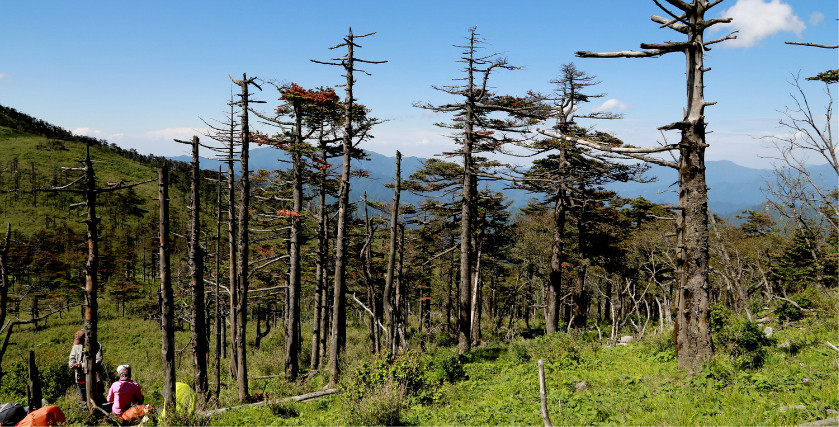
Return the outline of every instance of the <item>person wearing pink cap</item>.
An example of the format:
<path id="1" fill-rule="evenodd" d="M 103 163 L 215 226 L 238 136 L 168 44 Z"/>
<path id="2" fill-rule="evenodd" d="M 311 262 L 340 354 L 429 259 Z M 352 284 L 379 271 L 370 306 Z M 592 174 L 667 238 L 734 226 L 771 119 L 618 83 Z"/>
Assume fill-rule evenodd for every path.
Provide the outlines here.
<path id="1" fill-rule="evenodd" d="M 119 380 L 113 383 L 108 393 L 107 398 L 107 402 L 114 402 L 111 409 L 114 414 L 119 415 L 129 408 L 132 404 L 143 404 L 144 398 L 139 384 L 131 380 L 131 369 L 129 365 L 121 365 L 116 369 L 119 376 Z"/>

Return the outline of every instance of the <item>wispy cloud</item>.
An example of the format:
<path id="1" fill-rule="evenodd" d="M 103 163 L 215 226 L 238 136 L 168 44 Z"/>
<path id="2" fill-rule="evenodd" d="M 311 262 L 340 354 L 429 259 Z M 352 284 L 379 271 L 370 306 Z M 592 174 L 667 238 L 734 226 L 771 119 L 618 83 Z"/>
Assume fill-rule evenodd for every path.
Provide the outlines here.
<path id="1" fill-rule="evenodd" d="M 813 12 L 809 18 L 809 22 L 811 26 L 817 26 L 823 22 L 825 18 L 825 17 L 822 13 L 818 12 Z"/>
<path id="2" fill-rule="evenodd" d="M 4 79 L 7 75 L 6 73 L 0 73 L 0 80 Z"/>
<path id="3" fill-rule="evenodd" d="M 732 7 L 722 13 L 723 17 L 733 17 L 733 22 L 714 27 L 718 29 L 738 30 L 737 39 L 724 42 L 723 46 L 732 47 L 752 47 L 765 38 L 780 32 L 792 32 L 798 35 L 807 27 L 795 13 L 790 5 L 780 0 L 739 0 Z"/>
<path id="4" fill-rule="evenodd" d="M 613 98 L 605 101 L 599 106 L 592 109 L 593 112 L 607 112 L 622 111 L 628 109 L 630 106 L 619 101 L 619 100 Z"/>
<path id="5" fill-rule="evenodd" d="M 203 130 L 192 128 L 168 128 L 164 129 L 154 130 L 146 132 L 141 135 L 143 138 L 155 140 L 168 140 L 177 139 L 186 140 L 191 139 L 192 136 L 196 135 L 200 136 L 203 135 Z"/>
<path id="6" fill-rule="evenodd" d="M 82 127 L 71 130 L 74 135 L 82 135 L 102 139 L 106 140 L 110 142 L 114 142 L 114 140 L 119 140 L 124 137 L 124 133 L 107 133 L 98 129 L 94 129 L 86 127 Z"/>

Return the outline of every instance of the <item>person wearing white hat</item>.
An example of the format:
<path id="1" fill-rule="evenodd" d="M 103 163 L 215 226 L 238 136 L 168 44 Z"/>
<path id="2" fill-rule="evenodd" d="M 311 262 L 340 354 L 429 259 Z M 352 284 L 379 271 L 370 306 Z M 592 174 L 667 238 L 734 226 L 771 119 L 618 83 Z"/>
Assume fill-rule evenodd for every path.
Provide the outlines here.
<path id="1" fill-rule="evenodd" d="M 115 414 L 120 415 L 133 404 L 143 404 L 144 398 L 139 384 L 131 380 L 131 369 L 129 365 L 120 365 L 117 369 L 119 380 L 113 383 L 108 393 L 107 398 L 107 402 L 113 402 L 112 411 Z"/>

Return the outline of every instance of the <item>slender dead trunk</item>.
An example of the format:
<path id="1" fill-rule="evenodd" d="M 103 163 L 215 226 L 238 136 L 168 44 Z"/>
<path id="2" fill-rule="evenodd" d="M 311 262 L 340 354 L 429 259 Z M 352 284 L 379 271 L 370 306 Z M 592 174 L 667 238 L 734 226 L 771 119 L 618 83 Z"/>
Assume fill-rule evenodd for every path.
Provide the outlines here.
<path id="1" fill-rule="evenodd" d="M 301 253 L 302 238 L 301 231 L 302 227 L 300 215 L 303 209 L 303 163 L 300 149 L 291 151 L 292 161 L 292 183 L 293 187 L 292 202 L 292 209 L 295 214 L 291 216 L 291 227 L 289 243 L 289 281 L 287 290 L 286 338 L 285 349 L 286 353 L 285 364 L 285 370 L 286 378 L 291 381 L 296 380 L 299 372 L 299 362 L 298 355 L 300 351 L 300 325 Z M 295 145 L 302 149 L 304 143 L 302 135 L 302 113 L 299 107 L 295 104 Z"/>
<path id="2" fill-rule="evenodd" d="M 189 254 L 188 261 L 190 269 L 192 296 L 192 337 L 195 389 L 198 396 L 198 406 L 203 407 L 208 399 L 208 380 L 207 373 L 208 337 L 205 314 L 206 308 L 205 300 L 204 267 L 204 251 L 200 244 L 200 181 L 199 138 L 194 136 L 191 143 L 192 147 L 191 182 L 190 199 L 191 199 L 190 216 Z"/>
<path id="3" fill-rule="evenodd" d="M 248 120 L 249 116 L 248 103 L 253 102 L 249 98 L 249 86 L 253 85 L 261 89 L 255 82 L 255 78 L 247 78 L 246 74 L 243 74 L 243 80 L 230 79 L 241 88 L 239 104 L 241 108 L 240 124 L 241 128 L 240 164 L 241 168 L 241 176 L 240 180 L 241 196 L 238 213 L 238 248 L 237 271 L 238 299 L 236 306 L 236 322 L 233 339 L 235 341 L 236 365 L 236 375 L 238 387 L 238 399 L 242 402 L 249 400 L 247 369 L 246 333 L 247 329 L 247 306 L 249 282 L 249 221 L 250 183 L 249 154 L 250 132 Z"/>
<path id="4" fill-rule="evenodd" d="M 216 258 L 215 291 L 215 386 L 214 395 L 217 402 L 220 396 L 221 380 L 220 382 L 221 364 L 223 343 L 222 332 L 224 325 L 221 316 L 220 284 L 221 280 L 221 235 L 222 213 L 222 187 L 221 183 L 222 173 L 221 166 L 219 166 L 217 188 L 217 220 L 215 256 Z"/>
<path id="5" fill-rule="evenodd" d="M 165 398 L 164 405 L 167 414 L 171 414 L 176 410 L 175 405 L 175 353 L 174 330 L 174 305 L 170 269 L 170 256 L 171 250 L 169 240 L 169 221 L 168 168 L 165 164 L 159 171 L 159 234 L 158 238 L 159 244 L 159 257 L 161 308 L 162 349 L 164 385 L 163 392 Z M 90 356 L 88 360 L 93 360 Z"/>
<path id="6" fill-rule="evenodd" d="M 391 223 L 389 239 L 388 261 L 386 273 L 386 278 L 383 299 L 383 309 L 387 326 L 387 333 L 386 342 L 391 354 L 396 354 L 396 346 L 394 318 L 398 318 L 400 314 L 392 312 L 400 308 L 393 304 L 393 290 L 394 272 L 396 255 L 397 233 L 399 213 L 399 207 L 401 188 L 401 163 L 402 157 L 401 153 L 397 149 L 396 154 L 394 193 L 393 204 L 391 214 Z"/>
<path id="7" fill-rule="evenodd" d="M 99 368 L 95 365 L 96 353 L 98 349 L 98 295 L 99 243 L 98 225 L 101 219 L 96 215 L 97 194 L 94 169 L 90 156 L 90 146 L 87 144 L 84 165 L 84 191 L 86 207 L 86 219 L 88 255 L 85 267 L 85 338 L 87 355 L 86 392 L 89 413 L 93 415 L 95 406 L 99 404 L 101 392 L 97 390 L 97 372 Z"/>
<path id="8" fill-rule="evenodd" d="M 313 317 L 313 330 L 310 369 L 317 369 L 320 365 L 321 351 L 324 347 L 324 338 L 326 333 L 325 320 L 327 289 L 327 276 L 326 272 L 328 240 L 328 220 L 326 212 L 326 180 L 328 172 L 328 168 L 324 166 L 319 175 L 318 234 L 317 254 L 316 263 L 316 282 L 315 305 Z M 327 149 L 325 141 L 321 137 L 320 152 L 324 163 L 326 163 L 327 155 Z"/>
<path id="9" fill-rule="evenodd" d="M 346 92 L 344 107 L 344 125 L 342 145 L 343 152 L 338 205 L 337 229 L 335 251 L 334 288 L 332 316 L 332 324 L 329 347 L 329 365 L 330 373 L 329 386 L 335 387 L 340 376 L 340 358 L 345 345 L 346 335 L 346 297 L 345 293 L 346 283 L 346 240 L 345 236 L 348 216 L 351 161 L 351 155 L 353 140 L 352 112 L 354 104 L 353 91 L 354 51 L 353 34 L 351 28 L 345 42 L 348 52 L 345 58 Z"/>
<path id="10" fill-rule="evenodd" d="M 233 107 L 231 102 L 231 123 L 227 162 L 228 210 L 229 276 L 228 282 L 229 292 L 229 331 L 231 346 L 229 371 L 232 378 L 237 378 L 238 355 L 236 335 L 239 303 L 238 266 L 238 230 L 236 208 L 236 187 L 234 166 L 235 162 L 235 134 L 233 117 Z M 225 344 L 224 349 L 226 354 L 227 348 Z"/>

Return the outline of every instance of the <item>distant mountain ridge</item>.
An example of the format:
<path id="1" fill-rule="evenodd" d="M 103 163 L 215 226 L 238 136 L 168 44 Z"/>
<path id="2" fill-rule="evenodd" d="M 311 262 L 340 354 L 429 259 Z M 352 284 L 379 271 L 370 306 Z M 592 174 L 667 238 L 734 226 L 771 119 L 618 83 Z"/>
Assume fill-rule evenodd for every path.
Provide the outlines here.
<path id="1" fill-rule="evenodd" d="M 723 216 L 732 216 L 744 210 L 758 208 L 767 198 L 762 190 L 773 173 L 772 169 L 758 169 L 742 166 L 728 160 L 706 161 L 707 181 L 709 188 L 709 206 L 714 212 Z M 364 168 L 369 174 L 369 178 L 354 178 L 351 185 L 351 198 L 358 201 L 366 191 L 369 200 L 388 201 L 394 196 L 392 190 L 384 187 L 394 181 L 395 158 L 368 151 L 368 160 L 357 160 L 353 162 L 354 167 Z M 620 196 L 628 198 L 643 197 L 653 202 L 674 204 L 678 203 L 677 171 L 654 164 L 645 176 L 655 177 L 656 181 L 649 183 L 630 182 L 608 184 L 606 188 L 617 192 Z M 288 167 L 286 152 L 268 147 L 251 149 L 250 164 L 253 170 L 263 169 L 268 170 L 283 169 Z M 537 196 L 522 190 L 506 189 L 503 182 L 486 182 L 482 184 L 495 191 L 503 192 L 510 202 L 513 209 L 524 207 Z M 413 173 L 422 168 L 425 157 L 402 157 L 402 180 L 406 179 Z M 823 177 L 825 184 L 831 170 L 827 164 L 811 166 L 814 173 Z M 420 203 L 423 198 L 406 192 L 401 197 L 405 203 Z M 220 162 L 202 159 L 202 168 L 217 169 Z M 177 156 L 172 160 L 189 161 L 189 156 Z"/>

